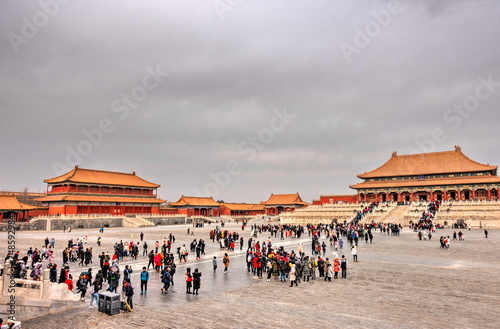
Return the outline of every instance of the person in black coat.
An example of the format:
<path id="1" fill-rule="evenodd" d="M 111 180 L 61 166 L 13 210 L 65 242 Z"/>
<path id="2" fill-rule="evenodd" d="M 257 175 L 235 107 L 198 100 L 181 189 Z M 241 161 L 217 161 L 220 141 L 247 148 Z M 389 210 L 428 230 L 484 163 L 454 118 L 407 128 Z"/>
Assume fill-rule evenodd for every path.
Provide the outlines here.
<path id="1" fill-rule="evenodd" d="M 193 294 L 194 294 L 198 295 L 198 291 L 200 288 L 201 282 L 201 278 L 202 274 L 203 273 L 199 272 L 198 268 L 196 268 L 192 275 L 193 279 Z"/>
<path id="2" fill-rule="evenodd" d="M 57 264 L 53 264 L 50 268 L 49 277 L 50 282 L 54 283 L 57 282 Z"/>
<path id="3" fill-rule="evenodd" d="M 61 268 L 59 279 L 59 282 L 57 283 L 65 283 L 67 278 L 67 272 L 65 268 Z"/>

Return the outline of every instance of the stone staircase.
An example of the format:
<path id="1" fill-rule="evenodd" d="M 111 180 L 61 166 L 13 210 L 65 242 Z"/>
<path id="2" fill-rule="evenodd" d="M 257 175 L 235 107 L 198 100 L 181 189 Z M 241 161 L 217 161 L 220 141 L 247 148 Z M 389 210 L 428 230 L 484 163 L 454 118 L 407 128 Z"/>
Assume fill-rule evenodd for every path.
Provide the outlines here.
<path id="1" fill-rule="evenodd" d="M 217 223 L 219 217 L 215 217 L 197 216 L 193 216 L 189 218 L 193 221 L 199 220 L 204 221 L 209 221 L 213 223 Z"/>
<path id="2" fill-rule="evenodd" d="M 403 220 L 406 213 L 409 209 L 410 207 L 407 205 L 398 205 L 382 218 L 381 217 L 381 221 L 382 223 L 403 224 L 402 221 Z"/>
<path id="3" fill-rule="evenodd" d="M 137 216 L 133 217 L 126 217 L 128 216 L 123 217 L 123 226 L 134 227 L 151 227 L 156 225 L 152 222 L 140 216 L 135 215 Z"/>

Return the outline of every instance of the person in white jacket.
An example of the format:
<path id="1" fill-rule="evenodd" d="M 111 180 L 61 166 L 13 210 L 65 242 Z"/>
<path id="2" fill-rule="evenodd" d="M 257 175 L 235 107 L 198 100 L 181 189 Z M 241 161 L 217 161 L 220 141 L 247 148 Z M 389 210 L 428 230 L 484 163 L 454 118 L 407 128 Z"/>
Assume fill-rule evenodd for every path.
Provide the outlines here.
<path id="1" fill-rule="evenodd" d="M 357 250 L 356 246 L 353 246 L 352 249 L 351 254 L 352 252 L 353 260 L 354 262 L 358 262 L 357 251 Z"/>

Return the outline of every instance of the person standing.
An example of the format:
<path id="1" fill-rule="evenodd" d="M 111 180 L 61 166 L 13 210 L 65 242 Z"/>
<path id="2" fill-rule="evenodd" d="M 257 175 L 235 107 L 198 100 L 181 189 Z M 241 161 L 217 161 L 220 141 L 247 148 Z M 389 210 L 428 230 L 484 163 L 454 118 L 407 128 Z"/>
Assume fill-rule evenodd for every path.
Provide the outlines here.
<path id="1" fill-rule="evenodd" d="M 224 272 L 224 273 L 228 273 L 228 268 L 230 260 L 229 257 L 227 253 L 225 253 L 225 255 L 223 259 L 223 263 L 225 267 Z"/>
<path id="2" fill-rule="evenodd" d="M 118 270 L 115 272 L 110 272 L 109 285 L 110 285 L 109 290 L 110 292 L 114 292 L 116 293 L 117 288 L 119 284 L 120 276 L 120 271 Z"/>
<path id="3" fill-rule="evenodd" d="M 57 264 L 54 264 L 50 266 L 49 278 L 50 282 L 54 283 L 57 282 Z"/>
<path id="4" fill-rule="evenodd" d="M 146 241 L 145 241 L 143 245 L 143 256 L 144 256 L 148 255 L 148 250 L 147 252 L 148 246 L 148 245 Z"/>
<path id="5" fill-rule="evenodd" d="M 347 273 L 348 263 L 346 257 L 345 259 L 345 255 L 342 255 L 341 262 L 340 262 L 341 264 L 342 274 L 341 278 L 346 279 Z"/>
<path id="6" fill-rule="evenodd" d="M 142 231 L 140 234 L 140 241 L 143 241 L 144 234 Z"/>
<path id="7" fill-rule="evenodd" d="M 193 294 L 199 295 L 198 294 L 198 292 L 200 288 L 201 282 L 201 278 L 202 274 L 203 273 L 199 272 L 198 268 L 196 268 L 192 275 L 193 277 Z"/>
<path id="8" fill-rule="evenodd" d="M 328 270 L 327 268 L 326 278 L 329 280 L 327 281 L 331 281 L 333 276 L 333 269 L 331 264 L 328 264 Z"/>
<path id="9" fill-rule="evenodd" d="M 149 273 L 146 269 L 146 267 L 143 267 L 140 275 L 141 285 L 141 295 L 145 293 L 147 293 L 147 286 L 149 279 Z"/>
<path id="10" fill-rule="evenodd" d="M 488 238 L 488 232 L 485 228 L 484 230 L 485 238 Z"/>
<path id="11" fill-rule="evenodd" d="M 192 286 L 193 277 L 192 276 L 190 267 L 189 269 L 188 267 L 185 274 L 186 288 L 186 294 L 192 294 L 191 290 Z"/>
<path id="12" fill-rule="evenodd" d="M 339 257 L 336 257 L 333 264 L 334 264 L 334 279 L 338 279 L 338 273 L 340 269 L 340 262 L 338 258 Z"/>
<path id="13" fill-rule="evenodd" d="M 294 282 L 296 286 L 298 286 L 296 274 L 296 266 L 295 264 L 291 264 L 291 269 L 289 275 L 291 284 L 290 287 L 293 287 Z"/>
<path id="14" fill-rule="evenodd" d="M 131 267 L 128 266 L 130 265 L 126 265 L 125 267 L 123 281 L 126 282 L 131 282 L 131 274 L 133 271 Z"/>

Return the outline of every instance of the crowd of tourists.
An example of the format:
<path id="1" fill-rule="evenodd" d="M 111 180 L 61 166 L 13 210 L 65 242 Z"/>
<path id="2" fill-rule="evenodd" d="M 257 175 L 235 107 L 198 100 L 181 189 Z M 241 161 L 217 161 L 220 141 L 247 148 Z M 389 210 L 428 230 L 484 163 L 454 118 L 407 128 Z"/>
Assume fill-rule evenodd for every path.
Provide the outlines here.
<path id="1" fill-rule="evenodd" d="M 143 266 L 139 273 L 141 294 L 147 294 L 150 274 L 156 275 L 162 283 L 161 294 L 167 294 L 174 285 L 174 280 L 177 270 L 176 262 L 187 263 L 190 253 L 194 265 L 205 253 L 206 243 L 203 238 L 194 239 L 187 245 L 175 245 L 175 236 L 170 234 L 161 241 L 156 241 L 150 248 L 141 232 L 139 241 L 116 241 L 111 252 L 102 252 L 96 256 L 86 237 L 68 240 L 61 254 L 62 263 L 55 264 L 55 240 L 47 238 L 41 248 L 30 248 L 23 256 L 19 251 L 6 257 L 6 261 L 10 262 L 14 278 L 42 280 L 44 268 L 49 268 L 49 282 L 67 285 L 68 290 L 78 293 L 82 301 L 90 299 L 88 308 L 93 308 L 94 302 L 98 302 L 98 294 L 104 290 L 124 294 L 130 308 L 133 309 L 134 286 L 131 279 L 133 271 L 132 266 L 120 264 L 143 256 L 148 262 L 148 266 Z M 348 266 L 347 253 L 351 253 L 353 261 L 357 263 L 358 253 L 358 244 L 364 240 L 366 244 L 373 241 L 373 232 L 377 229 L 388 234 L 399 234 L 399 227 L 385 224 L 333 224 L 327 225 L 285 225 L 271 224 L 251 225 L 251 235 L 246 241 L 238 232 L 226 230 L 222 225 L 209 231 L 210 243 L 217 244 L 224 255 L 222 259 L 225 274 L 229 273 L 230 255 L 237 250 L 246 250 L 246 269 L 262 280 L 265 275 L 268 282 L 277 281 L 297 286 L 301 282 L 319 279 L 329 281 L 340 278 L 346 279 Z M 195 265 L 186 269 L 184 276 L 187 294 L 199 294 L 202 273 Z M 297 239 L 297 249 L 290 250 L 272 243 L 272 239 L 279 241 Z M 298 240 L 306 236 L 311 240 L 311 248 L 309 253 L 305 250 L 303 242 Z M 213 255 L 213 268 L 216 273 L 219 260 Z M 99 246 L 103 240 L 99 237 L 97 241 Z M 174 257 L 173 249 L 177 251 L 177 258 Z M 258 239 L 263 235 L 266 239 Z"/>

